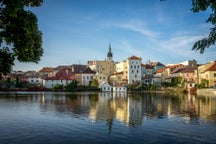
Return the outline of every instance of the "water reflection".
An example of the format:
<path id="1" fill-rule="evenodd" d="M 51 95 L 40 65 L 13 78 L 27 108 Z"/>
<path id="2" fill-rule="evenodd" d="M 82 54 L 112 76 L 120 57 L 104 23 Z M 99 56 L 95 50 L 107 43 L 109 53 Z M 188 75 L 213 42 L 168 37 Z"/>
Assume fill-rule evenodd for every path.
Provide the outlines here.
<path id="1" fill-rule="evenodd" d="M 173 120 L 185 123 L 195 124 L 199 124 L 209 122 L 215 125 L 216 123 L 216 97 L 208 97 L 188 95 L 181 95 L 175 96 L 156 93 L 111 93 L 107 92 L 101 93 L 87 93 L 89 92 L 81 93 L 47 93 L 12 93 L 8 94 L 0 93 L 0 103 L 1 103 L 7 100 L 12 100 L 20 102 L 36 103 L 40 105 L 39 106 L 41 113 L 45 115 L 48 114 L 52 114 L 58 116 L 69 116 L 80 118 L 86 118 L 90 119 L 93 123 L 99 123 L 102 121 L 106 121 L 108 127 L 111 131 L 113 121 L 116 120 L 125 125 L 132 127 L 138 127 L 142 126 L 145 121 L 149 121 L 153 119 L 162 119 L 166 118 L 170 120 Z"/>

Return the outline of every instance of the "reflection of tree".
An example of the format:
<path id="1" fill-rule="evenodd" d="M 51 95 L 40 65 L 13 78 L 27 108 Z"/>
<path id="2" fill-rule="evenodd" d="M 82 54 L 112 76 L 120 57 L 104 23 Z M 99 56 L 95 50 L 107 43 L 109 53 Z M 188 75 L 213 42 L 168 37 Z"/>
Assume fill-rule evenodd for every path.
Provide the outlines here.
<path id="1" fill-rule="evenodd" d="M 89 94 L 89 100 L 93 103 L 97 103 L 99 98 L 98 94 Z"/>
<path id="2" fill-rule="evenodd" d="M 78 117 L 87 117 L 96 123 L 98 122 L 105 121 L 110 135 L 111 133 L 112 126 L 116 120 L 120 122 L 129 126 L 141 126 L 144 120 L 148 120 L 165 118 L 180 119 L 186 122 L 198 124 L 202 121 L 199 120 L 210 122 L 216 124 L 216 97 L 199 97 L 188 95 L 180 95 L 178 96 L 157 94 L 143 93 L 132 93 L 128 95 L 117 94 L 116 93 L 114 97 L 112 93 L 72 93 L 31 93 L 17 93 L 15 97 L 8 96 L 7 98 L 13 99 L 17 102 L 21 101 L 33 103 L 41 103 L 40 107 L 42 112 L 46 114 L 50 112 L 57 115 L 61 114 L 73 117 L 75 114 L 77 118 Z"/>

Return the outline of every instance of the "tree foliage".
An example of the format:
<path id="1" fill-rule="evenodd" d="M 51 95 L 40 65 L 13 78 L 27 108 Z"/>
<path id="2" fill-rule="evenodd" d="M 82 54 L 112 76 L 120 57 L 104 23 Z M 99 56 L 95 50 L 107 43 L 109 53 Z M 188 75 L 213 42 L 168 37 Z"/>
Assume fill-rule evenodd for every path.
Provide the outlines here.
<path id="1" fill-rule="evenodd" d="M 216 40 L 216 1 L 214 0 L 192 0 L 192 8 L 191 10 L 195 13 L 197 13 L 201 11 L 206 11 L 207 9 L 211 9 L 211 13 L 206 21 L 207 23 L 211 23 L 213 26 L 210 30 L 208 37 L 202 39 L 195 42 L 192 48 L 192 50 L 195 50 L 200 52 L 201 54 L 204 53 L 205 49 L 210 47 L 211 46 L 215 44 Z"/>
<path id="2" fill-rule="evenodd" d="M 96 87 L 96 89 L 99 85 L 97 80 L 95 79 L 93 79 L 90 85 L 92 87 Z"/>
<path id="3" fill-rule="evenodd" d="M 15 59 L 19 60 L 21 62 L 34 62 L 36 63 L 40 61 L 40 57 L 41 57 L 43 53 L 42 42 L 42 34 L 38 29 L 38 22 L 37 18 L 31 11 L 27 10 L 26 11 L 26 7 L 32 7 L 39 6 L 42 4 L 43 0 L 0 0 L 0 56 L 1 54 L 0 62 L 1 66 L 0 71 L 0 75 L 9 73 L 13 64 Z M 6 64 L 5 61 L 9 61 Z M 3 55 L 4 57 L 1 56 Z"/>
<path id="4" fill-rule="evenodd" d="M 72 92 L 77 91 L 77 82 L 78 81 L 74 80 L 72 82 L 65 86 L 65 91 Z"/>

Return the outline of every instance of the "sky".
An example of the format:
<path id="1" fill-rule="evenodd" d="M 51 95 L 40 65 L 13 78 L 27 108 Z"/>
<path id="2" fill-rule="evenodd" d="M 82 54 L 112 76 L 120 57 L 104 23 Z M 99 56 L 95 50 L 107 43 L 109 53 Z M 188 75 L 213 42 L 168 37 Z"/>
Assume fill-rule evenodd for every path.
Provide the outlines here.
<path id="1" fill-rule="evenodd" d="M 209 10 L 204 12 L 196 13 L 191 12 L 192 0 L 167 0 L 163 1 L 157 0 L 44 0 L 43 4 L 39 7 L 29 8 L 38 18 L 38 25 L 43 34 L 43 45 L 44 53 L 39 64 L 31 63 L 21 63 L 16 61 L 13 70 L 20 70 L 24 71 L 31 70 L 38 70 L 44 67 L 56 67 L 60 65 L 83 64 L 87 64 L 87 60 L 105 60 L 108 50 L 109 44 L 111 44 L 114 62 L 120 62 L 133 55 L 143 58 L 141 62 L 146 63 L 148 60 L 153 61 L 159 61 L 165 65 L 175 63 L 180 63 L 187 60 L 191 60 L 195 59 L 200 64 L 215 60 L 216 52 L 215 46 L 207 49 L 204 54 L 191 50 L 194 42 L 205 37 L 209 34 L 212 25 L 206 22 L 210 12 Z"/>

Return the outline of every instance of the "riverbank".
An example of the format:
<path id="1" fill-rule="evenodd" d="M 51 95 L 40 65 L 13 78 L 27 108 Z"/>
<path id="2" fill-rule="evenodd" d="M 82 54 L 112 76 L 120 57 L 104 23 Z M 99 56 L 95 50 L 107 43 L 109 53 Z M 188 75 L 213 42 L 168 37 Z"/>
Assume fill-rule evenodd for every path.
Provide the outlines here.
<path id="1" fill-rule="evenodd" d="M 216 96 L 216 89 L 214 88 L 208 88 L 204 89 L 198 89 L 197 91 L 197 95 L 206 96 Z"/>

